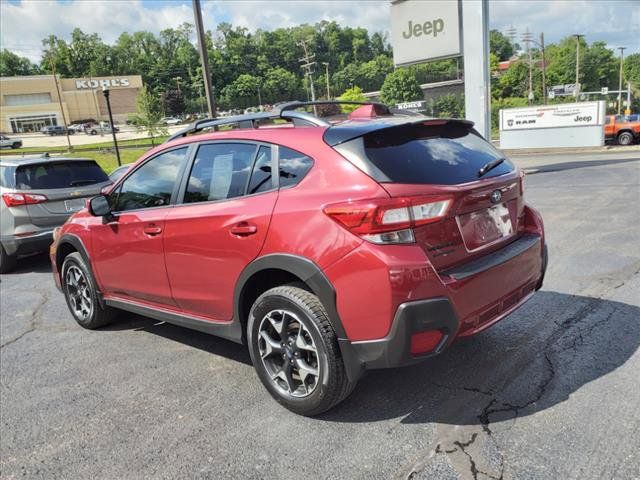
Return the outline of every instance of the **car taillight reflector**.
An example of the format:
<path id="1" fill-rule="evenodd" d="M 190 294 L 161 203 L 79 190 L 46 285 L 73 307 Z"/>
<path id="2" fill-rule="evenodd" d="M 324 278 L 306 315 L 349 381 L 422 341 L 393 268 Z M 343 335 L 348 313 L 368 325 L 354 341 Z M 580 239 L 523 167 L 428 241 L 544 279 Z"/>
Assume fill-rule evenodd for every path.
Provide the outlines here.
<path id="1" fill-rule="evenodd" d="M 443 333 L 438 330 L 432 330 L 428 331 L 416 333 L 411 336 L 411 342 L 410 351 L 411 355 L 421 355 L 433 351 L 438 345 L 444 336 Z"/>
<path id="2" fill-rule="evenodd" d="M 412 243 L 414 239 L 411 228 L 421 225 L 438 221 L 445 217 L 450 207 L 452 200 L 448 197 L 403 197 L 397 198 L 376 199 L 348 202 L 326 206 L 323 212 L 353 233 L 359 235 L 365 239 L 374 243 Z"/>
<path id="3" fill-rule="evenodd" d="M 3 200 L 8 207 L 13 207 L 25 205 L 30 204 L 35 204 L 42 203 L 47 201 L 47 197 L 43 195 L 38 194 L 8 193 L 3 193 L 2 196 Z"/>

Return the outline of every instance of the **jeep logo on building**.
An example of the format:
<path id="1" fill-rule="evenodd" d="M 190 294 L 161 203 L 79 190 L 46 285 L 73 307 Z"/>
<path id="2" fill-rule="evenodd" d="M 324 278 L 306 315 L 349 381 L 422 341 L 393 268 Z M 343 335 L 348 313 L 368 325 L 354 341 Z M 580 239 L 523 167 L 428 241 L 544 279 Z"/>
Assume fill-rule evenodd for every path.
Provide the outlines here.
<path id="1" fill-rule="evenodd" d="M 76 80 L 76 89 L 94 89 L 99 87 L 103 87 L 107 88 L 112 87 L 126 87 L 130 85 L 129 78 L 113 78 L 115 79 L 91 80 Z"/>
<path id="2" fill-rule="evenodd" d="M 431 21 L 426 21 L 423 23 L 413 23 L 413 21 L 409 20 L 408 25 L 408 30 L 403 32 L 402 31 L 403 38 L 408 39 L 412 37 L 419 37 L 422 35 L 431 35 L 435 38 L 440 33 L 444 30 L 444 22 L 442 18 Z"/>

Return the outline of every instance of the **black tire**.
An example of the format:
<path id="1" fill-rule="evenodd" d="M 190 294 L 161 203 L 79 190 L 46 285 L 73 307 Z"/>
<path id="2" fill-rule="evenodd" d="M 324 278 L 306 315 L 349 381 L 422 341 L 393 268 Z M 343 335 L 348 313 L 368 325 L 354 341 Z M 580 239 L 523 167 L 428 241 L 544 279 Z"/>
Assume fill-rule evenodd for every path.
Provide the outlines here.
<path id="1" fill-rule="evenodd" d="M 21 143 L 18 142 L 14 142 L 11 146 L 12 149 L 17 149 L 21 147 Z"/>
<path id="2" fill-rule="evenodd" d="M 10 273 L 16 267 L 17 261 L 17 255 L 8 255 L 3 247 L 0 243 L 0 274 Z"/>
<path id="3" fill-rule="evenodd" d="M 301 288 L 293 286 L 279 286 L 271 289 L 262 294 L 255 302 L 250 311 L 247 328 L 247 335 L 252 362 L 261 381 L 273 398 L 289 410 L 300 415 L 311 416 L 325 412 L 346 398 L 357 384 L 348 380 L 335 333 L 324 308 L 317 296 Z M 297 358 L 299 354 L 307 354 L 301 350 L 295 351 L 295 359 L 290 346 L 288 350 L 279 346 L 279 351 L 263 358 L 261 352 L 266 343 L 265 339 L 260 335 L 260 328 L 270 328 L 266 314 L 284 311 L 289 317 L 288 326 L 298 327 L 311 342 L 317 353 L 311 354 L 315 360 L 315 369 L 317 373 L 310 392 L 306 383 L 307 374 L 303 379 L 298 368 L 298 388 L 292 394 L 289 382 L 273 376 L 277 362 L 281 362 L 283 371 L 288 358 L 291 366 L 289 372 L 295 367 L 293 362 L 309 361 L 308 365 L 313 365 L 313 360 Z M 296 396 L 296 391 L 305 389 L 305 396 Z M 291 340 L 290 332 L 279 338 L 286 342 L 285 336 Z M 295 383 L 295 379 L 290 372 L 286 377 Z M 287 385 L 288 392 L 284 391 L 283 383 Z M 296 348 L 297 342 L 291 347 Z M 273 335 L 277 334 L 274 328 Z"/>
<path id="4" fill-rule="evenodd" d="M 634 139 L 633 134 L 630 132 L 623 132 L 618 135 L 618 144 L 621 145 L 627 146 L 632 144 Z"/>
<path id="5" fill-rule="evenodd" d="M 63 292 L 69 309 L 77 323 L 81 326 L 88 329 L 93 329 L 101 327 L 113 321 L 117 311 L 109 307 L 101 307 L 99 300 L 95 281 L 83 258 L 78 252 L 74 252 L 65 257 L 62 267 L 62 272 L 61 279 Z M 80 287 L 73 286 L 70 277 L 79 272 L 81 274 L 83 281 L 79 283 Z M 78 306 L 82 304 L 82 308 Z M 86 315 L 82 314 L 86 311 Z"/>
<path id="6" fill-rule="evenodd" d="M 97 131 L 95 130 L 91 130 L 90 133 L 92 135 L 97 135 Z"/>

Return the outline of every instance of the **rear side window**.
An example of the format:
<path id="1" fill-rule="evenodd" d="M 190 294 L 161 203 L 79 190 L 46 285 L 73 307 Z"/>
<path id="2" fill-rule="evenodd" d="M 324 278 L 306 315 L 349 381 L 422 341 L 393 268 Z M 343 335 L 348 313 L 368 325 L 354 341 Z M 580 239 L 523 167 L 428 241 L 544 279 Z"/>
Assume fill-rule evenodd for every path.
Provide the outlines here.
<path id="1" fill-rule="evenodd" d="M 360 142 L 368 161 L 385 177 L 377 180 L 389 182 L 412 184 L 433 184 L 450 185 L 471 182 L 479 179 L 478 172 L 484 165 L 493 160 L 502 158 L 502 154 L 473 130 L 463 125 L 451 124 L 442 125 L 405 125 L 370 133 L 351 142 Z M 515 166 L 506 159 L 503 163 L 486 173 L 482 178 L 488 178 L 511 172 Z"/>
<path id="2" fill-rule="evenodd" d="M 296 185 L 303 179 L 313 165 L 313 160 L 309 157 L 299 152 L 285 147 L 279 147 L 279 180 L 280 188 L 288 187 Z"/>
<path id="3" fill-rule="evenodd" d="M 244 195 L 251 170 L 256 149 L 256 145 L 235 143 L 202 144 L 199 148 L 191 170 L 184 198 L 185 203 L 222 200 L 237 197 Z"/>
<path id="4" fill-rule="evenodd" d="M 89 160 L 85 161 L 50 162 L 39 164 L 34 164 L 19 166 L 16 170 L 16 189 L 31 190 L 59 189 L 79 187 L 109 181 L 106 173 L 93 161 Z"/>

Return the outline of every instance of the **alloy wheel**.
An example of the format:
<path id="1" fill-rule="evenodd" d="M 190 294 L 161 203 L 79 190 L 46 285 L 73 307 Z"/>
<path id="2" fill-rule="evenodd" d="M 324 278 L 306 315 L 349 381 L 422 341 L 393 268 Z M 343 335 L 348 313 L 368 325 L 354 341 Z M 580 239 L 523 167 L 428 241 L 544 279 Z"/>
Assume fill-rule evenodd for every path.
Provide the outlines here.
<path id="1" fill-rule="evenodd" d="M 263 317 L 260 323 L 258 331 L 258 347 L 262 363 L 277 389 L 281 392 L 298 398 L 310 395 L 319 384 L 320 364 L 317 347 L 308 329 L 297 315 L 287 310 L 272 310 Z"/>
<path id="2" fill-rule="evenodd" d="M 87 320 L 91 315 L 93 311 L 93 302 L 92 300 L 90 286 L 83 271 L 75 265 L 71 265 L 67 270 L 65 276 L 65 283 L 68 297 L 71 308 L 75 316 L 81 320 Z"/>

